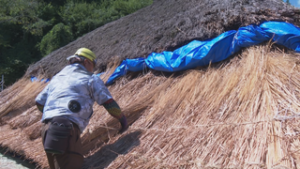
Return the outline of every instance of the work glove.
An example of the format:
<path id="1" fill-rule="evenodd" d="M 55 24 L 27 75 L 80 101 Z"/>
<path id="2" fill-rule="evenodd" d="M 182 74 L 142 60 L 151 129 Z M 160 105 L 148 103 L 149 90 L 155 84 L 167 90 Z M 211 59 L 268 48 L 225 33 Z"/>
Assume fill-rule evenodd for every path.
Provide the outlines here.
<path id="1" fill-rule="evenodd" d="M 127 120 L 124 114 L 121 119 L 119 121 L 121 125 L 121 129 L 119 130 L 119 134 L 121 134 L 128 129 L 129 125 L 128 126 Z"/>

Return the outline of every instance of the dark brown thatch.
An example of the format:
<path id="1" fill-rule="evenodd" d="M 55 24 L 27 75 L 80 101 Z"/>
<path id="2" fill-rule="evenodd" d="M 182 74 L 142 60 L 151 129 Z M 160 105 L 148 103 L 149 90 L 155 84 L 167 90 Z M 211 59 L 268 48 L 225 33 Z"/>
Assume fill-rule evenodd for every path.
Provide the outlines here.
<path id="1" fill-rule="evenodd" d="M 155 0 L 153 5 L 144 8 L 134 13 L 111 23 L 105 25 L 91 32 L 62 48 L 58 49 L 30 67 L 26 73 L 26 76 L 42 74 L 48 77 L 52 77 L 56 73 L 66 64 L 65 58 L 73 54 L 79 47 L 87 47 L 93 50 L 99 58 L 98 71 L 104 71 L 111 58 L 116 58 L 122 60 L 126 58 L 146 57 L 152 52 L 160 52 L 164 50 L 172 50 L 189 42 L 194 39 L 204 40 L 215 37 L 221 33 L 230 30 L 235 30 L 242 26 L 253 24 L 257 24 L 267 20 L 277 20 L 286 21 L 294 24 L 299 25 L 300 12 L 299 10 L 287 5 L 280 0 Z"/>
<path id="2" fill-rule="evenodd" d="M 146 72 L 135 78 L 122 77 L 109 89 L 122 108 L 131 125 L 128 131 L 121 135 L 116 134 L 120 125 L 100 106 L 94 105 L 94 114 L 87 129 L 82 136 L 86 158 L 84 168 L 88 169 L 117 168 L 280 168 L 300 168 L 300 160 L 299 113 L 300 109 L 300 75 L 299 54 L 271 49 L 267 46 L 248 48 L 235 58 L 216 65 L 166 77 L 155 72 Z M 203 40 L 214 37 L 223 32 L 250 24 L 257 24 L 266 20 L 281 20 L 299 25 L 300 11 L 286 5 L 280 0 L 197 0 L 156 0 L 154 4 L 128 16 L 99 28 L 49 55 L 29 68 L 24 78 L 0 93 L 0 145 L 34 161 L 42 168 L 48 168 L 40 137 L 41 115 L 34 105 L 33 99 L 46 84 L 37 82 L 33 83 L 26 79 L 29 75 L 42 75 L 51 77 L 67 63 L 63 60 L 81 46 L 92 48 L 102 61 L 98 65 L 99 71 L 108 68 L 108 73 L 101 78 L 105 81 L 119 60 L 110 61 L 111 58 L 116 56 L 120 59 L 146 56 L 150 53 L 165 50 L 172 50 L 194 39 Z"/>

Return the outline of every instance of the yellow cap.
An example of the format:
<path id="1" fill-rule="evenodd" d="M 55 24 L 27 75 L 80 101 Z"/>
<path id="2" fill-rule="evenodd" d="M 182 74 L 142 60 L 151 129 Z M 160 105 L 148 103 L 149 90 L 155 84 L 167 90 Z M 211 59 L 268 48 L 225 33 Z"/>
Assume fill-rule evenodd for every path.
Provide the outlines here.
<path id="1" fill-rule="evenodd" d="M 76 55 L 84 57 L 88 59 L 93 62 L 97 61 L 96 60 L 96 57 L 94 53 L 90 50 L 86 48 L 81 48 L 77 50 L 75 54 Z"/>

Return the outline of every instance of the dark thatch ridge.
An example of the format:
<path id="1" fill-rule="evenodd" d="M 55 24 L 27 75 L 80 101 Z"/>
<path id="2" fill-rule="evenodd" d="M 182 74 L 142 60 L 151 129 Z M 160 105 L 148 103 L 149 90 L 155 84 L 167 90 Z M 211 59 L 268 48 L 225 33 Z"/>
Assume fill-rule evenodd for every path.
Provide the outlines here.
<path id="1" fill-rule="evenodd" d="M 165 50 L 173 50 L 195 39 L 204 40 L 215 37 L 221 33 L 230 30 L 236 30 L 241 26 L 245 26 L 251 24 L 258 24 L 264 21 L 275 20 L 283 21 L 299 25 L 300 10 L 286 4 L 279 0 L 154 0 L 153 4 L 118 20 L 105 25 L 93 31 L 63 47 L 53 52 L 38 62 L 30 66 L 26 72 L 25 77 L 41 75 L 50 78 L 63 68 L 67 63 L 65 58 L 73 54 L 79 47 L 87 47 L 94 51 L 100 61 L 97 65 L 98 72 L 104 71 L 112 59 L 120 61 L 126 58 L 146 57 L 152 52 L 161 52 Z"/>

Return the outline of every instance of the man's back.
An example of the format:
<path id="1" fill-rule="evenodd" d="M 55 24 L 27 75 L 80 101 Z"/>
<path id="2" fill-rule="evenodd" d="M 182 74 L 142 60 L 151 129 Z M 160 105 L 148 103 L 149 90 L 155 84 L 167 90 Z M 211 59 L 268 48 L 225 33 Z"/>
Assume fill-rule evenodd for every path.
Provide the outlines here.
<path id="1" fill-rule="evenodd" d="M 78 64 L 72 64 L 67 66 L 56 75 L 52 79 L 45 89 L 40 93 L 36 100 L 39 102 L 45 101 L 45 105 L 42 120 L 50 119 L 56 116 L 66 116 L 72 121 L 77 124 L 82 131 L 86 127 L 93 112 L 93 104 L 96 97 L 96 101 L 102 103 L 101 99 L 105 101 L 111 98 L 110 92 L 104 92 L 105 94 L 98 95 L 97 93 L 102 93 L 106 89 L 101 90 L 101 86 L 103 86 L 102 80 L 98 77 L 92 77 L 93 74 L 87 71 L 82 65 Z M 98 83 L 94 84 L 96 80 Z"/>

